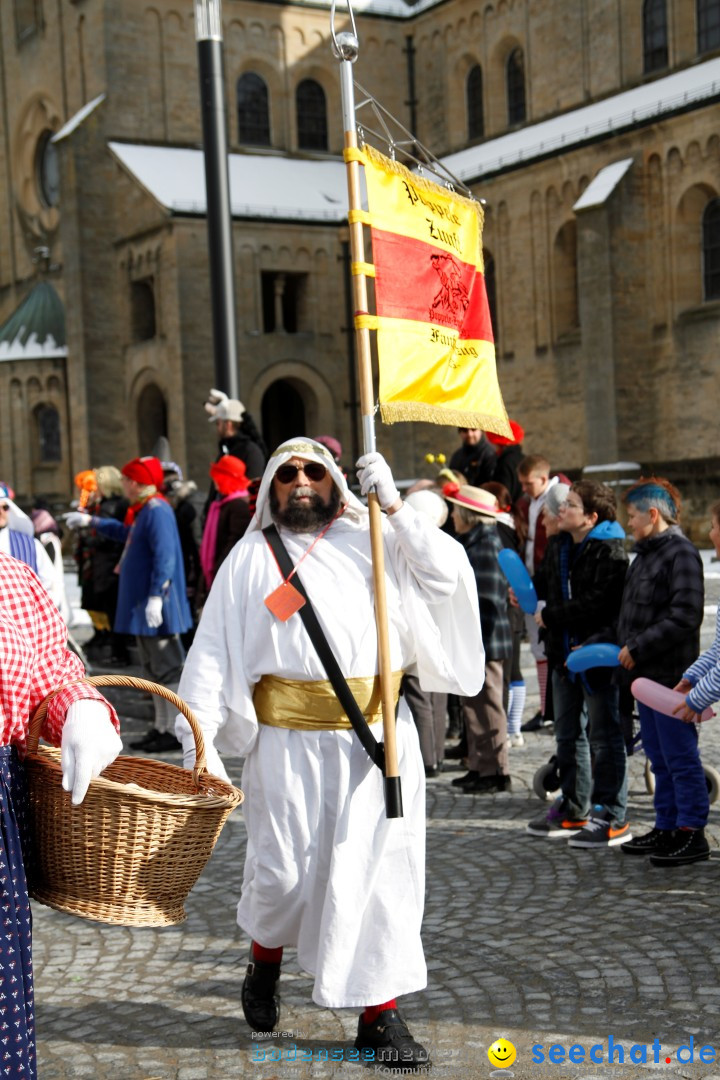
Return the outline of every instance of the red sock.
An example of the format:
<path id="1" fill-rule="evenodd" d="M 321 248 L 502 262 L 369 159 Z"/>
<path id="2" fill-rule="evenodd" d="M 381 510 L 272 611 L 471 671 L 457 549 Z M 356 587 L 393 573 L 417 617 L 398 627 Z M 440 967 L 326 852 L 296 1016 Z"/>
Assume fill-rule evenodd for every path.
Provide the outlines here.
<path id="1" fill-rule="evenodd" d="M 363 1023 L 368 1024 L 373 1023 L 379 1014 L 384 1010 L 397 1008 L 397 1003 L 396 999 L 392 999 L 389 1001 L 382 1004 L 366 1007 L 362 1015 Z"/>
<path id="2" fill-rule="evenodd" d="M 283 947 L 273 948 L 266 948 L 253 941 L 251 950 L 253 959 L 259 961 L 269 963 L 281 963 L 283 955 Z"/>

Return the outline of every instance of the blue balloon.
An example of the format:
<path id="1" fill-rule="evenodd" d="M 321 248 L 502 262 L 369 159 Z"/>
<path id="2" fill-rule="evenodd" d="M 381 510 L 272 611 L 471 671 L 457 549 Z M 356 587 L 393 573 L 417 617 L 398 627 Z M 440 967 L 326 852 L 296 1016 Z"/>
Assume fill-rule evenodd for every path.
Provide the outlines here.
<path id="1" fill-rule="evenodd" d="M 523 611 L 531 615 L 535 613 L 538 603 L 538 599 L 534 585 L 527 569 L 518 554 L 514 550 L 507 548 L 499 552 L 498 559 L 501 569 L 518 600 L 520 606 Z"/>
<path id="2" fill-rule="evenodd" d="M 619 659 L 620 647 L 610 643 L 598 643 L 581 647 L 571 652 L 566 661 L 566 666 L 571 672 L 578 673 L 599 667 L 614 667 L 619 666 Z"/>

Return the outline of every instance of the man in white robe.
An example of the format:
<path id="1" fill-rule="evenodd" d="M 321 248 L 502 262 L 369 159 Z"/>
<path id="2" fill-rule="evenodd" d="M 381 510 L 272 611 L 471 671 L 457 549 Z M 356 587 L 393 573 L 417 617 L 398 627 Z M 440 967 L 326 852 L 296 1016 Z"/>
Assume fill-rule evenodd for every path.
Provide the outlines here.
<path id="1" fill-rule="evenodd" d="M 378 665 L 368 510 L 349 491 L 344 476 L 325 447 L 303 436 L 282 443 L 265 469 L 252 524 L 224 562 L 213 585 L 178 690 L 195 712 L 207 738 L 209 770 L 226 776 L 217 751 L 246 756 L 243 776 L 248 842 L 238 924 L 254 941 L 242 997 L 245 1017 L 255 1031 L 274 1028 L 279 1016 L 276 988 L 283 946 L 297 946 L 299 965 L 314 976 L 313 1001 L 328 1008 L 364 1007 L 355 1044 L 369 1060 L 395 1061 L 407 1068 L 427 1064 L 427 1052 L 412 1038 L 396 1008 L 396 997 L 425 987 L 426 969 L 420 935 L 424 898 L 425 786 L 417 733 L 407 704 L 401 699 L 397 719 L 397 743 L 404 809 L 403 818 L 386 818 L 381 771 L 373 765 L 339 706 L 298 612 L 283 620 L 264 603 L 284 581 L 262 529 L 275 523 L 338 662 L 378 740 L 383 734 L 375 684 Z M 474 696 L 482 686 L 484 662 L 475 579 L 462 547 L 400 500 L 388 465 L 378 453 L 358 461 L 362 494 L 375 487 L 382 508 L 392 672 L 417 674 L 423 690 Z M 184 746 L 186 767 L 194 764 L 194 743 L 187 722 L 179 716 L 175 729 Z"/>

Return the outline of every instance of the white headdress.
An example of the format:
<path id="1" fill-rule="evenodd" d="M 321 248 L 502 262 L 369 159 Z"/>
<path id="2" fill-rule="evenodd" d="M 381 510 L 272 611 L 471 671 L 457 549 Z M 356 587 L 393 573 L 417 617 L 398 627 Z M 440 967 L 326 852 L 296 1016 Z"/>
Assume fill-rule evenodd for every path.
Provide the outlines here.
<path id="1" fill-rule="evenodd" d="M 10 498 L 6 495 L 0 497 L 0 501 L 9 506 L 7 526 L 12 530 L 17 532 L 24 533 L 30 537 L 34 537 L 35 533 L 34 525 L 30 517 Z"/>
<path id="2" fill-rule="evenodd" d="M 343 519 L 358 520 L 367 514 L 367 509 L 349 490 L 345 476 L 326 447 L 312 439 L 302 436 L 298 436 L 285 441 L 272 454 L 263 475 L 256 503 L 256 512 L 248 528 L 248 532 L 264 529 L 272 523 L 272 516 L 270 508 L 270 493 L 272 481 L 278 468 L 294 457 L 298 457 L 323 464 L 331 475 L 335 484 L 339 491 L 341 504 L 348 506 Z"/>

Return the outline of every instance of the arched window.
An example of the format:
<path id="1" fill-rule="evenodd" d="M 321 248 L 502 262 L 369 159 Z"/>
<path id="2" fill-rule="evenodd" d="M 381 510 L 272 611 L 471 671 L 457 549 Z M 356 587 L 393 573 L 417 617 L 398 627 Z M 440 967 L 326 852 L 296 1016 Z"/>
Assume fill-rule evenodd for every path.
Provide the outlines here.
<path id="1" fill-rule="evenodd" d="M 697 47 L 699 54 L 720 48 L 720 0 L 696 0 L 697 42 Z"/>
<path id="2" fill-rule="evenodd" d="M 521 47 L 516 47 L 509 55 L 506 65 L 506 75 L 508 122 L 510 126 L 524 122 L 526 118 L 526 103 L 523 53 Z"/>
<path id="3" fill-rule="evenodd" d="M 138 342 L 153 339 L 156 334 L 156 321 L 154 287 L 153 278 L 148 278 L 131 282 L 131 329 L 133 341 Z"/>
<path id="4" fill-rule="evenodd" d="M 666 68 L 668 64 L 668 34 L 666 0 L 644 0 L 643 11 L 643 46 L 644 72 L 648 73 Z"/>
<path id="5" fill-rule="evenodd" d="M 240 143 L 258 146 L 271 146 L 270 130 L 268 89 L 263 79 L 255 72 L 245 72 L 237 81 L 238 138 Z"/>
<path id="6" fill-rule="evenodd" d="M 298 148 L 306 150 L 319 150 L 324 151 L 328 149 L 328 136 L 326 100 L 324 90 L 317 81 L 310 79 L 305 79 L 298 84 L 296 94 Z"/>
<path id="7" fill-rule="evenodd" d="M 481 65 L 474 65 L 468 75 L 466 87 L 468 139 L 472 140 L 481 139 L 484 135 L 483 79 Z"/>
<path id="8" fill-rule="evenodd" d="M 720 198 L 715 198 L 708 203 L 704 211 L 702 219 L 703 289 L 704 300 L 711 300 L 720 299 Z"/>
<path id="9" fill-rule="evenodd" d="M 53 405 L 39 405 L 35 411 L 39 461 L 43 463 L 52 463 L 61 461 L 60 417 L 58 411 Z"/>

